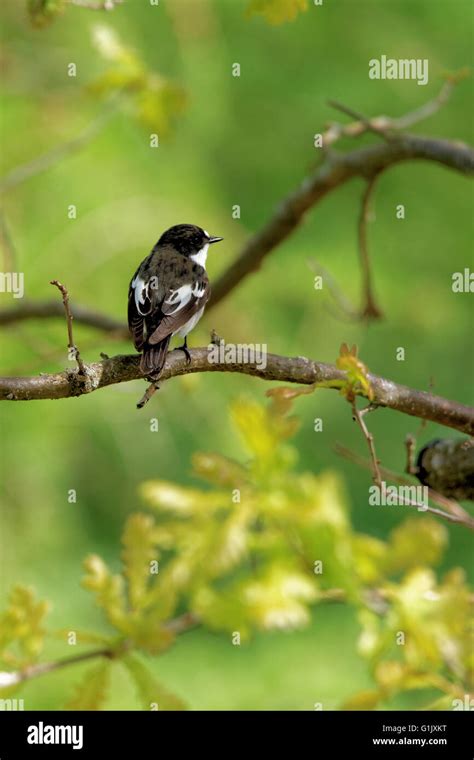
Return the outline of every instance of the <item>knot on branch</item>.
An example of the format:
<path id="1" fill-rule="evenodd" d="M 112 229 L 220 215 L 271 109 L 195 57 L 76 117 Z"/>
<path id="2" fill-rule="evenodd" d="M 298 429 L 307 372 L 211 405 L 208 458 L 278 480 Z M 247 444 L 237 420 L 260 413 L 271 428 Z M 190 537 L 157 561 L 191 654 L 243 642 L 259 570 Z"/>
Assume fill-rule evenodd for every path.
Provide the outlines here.
<path id="1" fill-rule="evenodd" d="M 473 441 L 468 439 L 437 439 L 430 442 L 419 451 L 417 462 L 417 466 L 414 473 L 421 483 L 449 498 L 460 500 L 474 500 L 474 448 Z"/>
<path id="2" fill-rule="evenodd" d="M 99 387 L 99 378 L 95 369 L 87 365 L 83 364 L 81 368 L 69 369 L 66 371 L 67 377 L 70 387 L 70 396 L 78 396 L 92 392 Z"/>

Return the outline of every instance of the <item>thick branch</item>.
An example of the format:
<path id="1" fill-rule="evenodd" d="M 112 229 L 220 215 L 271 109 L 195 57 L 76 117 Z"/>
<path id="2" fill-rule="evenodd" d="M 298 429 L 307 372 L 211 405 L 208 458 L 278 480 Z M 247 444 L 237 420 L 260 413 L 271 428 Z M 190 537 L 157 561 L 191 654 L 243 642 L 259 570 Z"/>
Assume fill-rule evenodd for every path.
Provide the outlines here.
<path id="1" fill-rule="evenodd" d="M 318 203 L 329 193 L 354 177 L 372 178 L 382 171 L 399 163 L 410 160 L 424 160 L 433 161 L 468 176 L 474 173 L 474 152 L 468 145 L 447 140 L 429 138 L 412 135 L 402 135 L 388 141 L 344 154 L 338 153 L 329 153 L 314 174 L 305 179 L 298 188 L 281 203 L 276 212 L 263 229 L 250 239 L 239 256 L 213 287 L 213 295 L 210 305 L 215 305 L 221 300 L 249 274 L 258 269 L 266 255 L 287 238 L 303 220 L 307 211 Z"/>
<path id="2" fill-rule="evenodd" d="M 79 376 L 77 369 L 69 369 L 61 373 L 27 377 L 0 377 L 0 400 L 30 400 L 66 398 L 85 394 L 110 385 L 142 378 L 139 367 L 139 356 L 123 356 L 119 355 L 96 363 L 85 365 L 85 376 Z M 209 363 L 207 347 L 191 349 L 191 363 L 187 364 L 182 352 L 169 352 L 160 380 L 164 381 L 173 377 L 195 372 L 236 372 L 254 376 L 269 381 L 282 381 L 338 389 L 345 380 L 345 373 L 331 365 L 314 361 L 304 357 L 291 358 L 268 353 L 266 368 L 258 367 L 254 364 L 221 361 Z M 368 377 L 374 393 L 373 403 L 416 417 L 429 420 L 458 430 L 469 435 L 474 434 L 474 408 L 422 391 L 415 390 L 369 373 Z"/>
<path id="3" fill-rule="evenodd" d="M 474 150 L 461 143 L 406 135 L 387 142 L 344 154 L 330 153 L 313 175 L 305 179 L 301 185 L 281 203 L 275 214 L 262 229 L 249 240 L 238 257 L 215 284 L 208 310 L 220 301 L 249 274 L 259 269 L 265 256 L 292 234 L 304 218 L 306 212 L 320 201 L 330 192 L 357 175 L 370 180 L 383 170 L 403 161 L 420 159 L 434 161 L 468 176 L 474 173 Z M 63 312 L 56 303 L 47 302 L 27 303 L 0 311 L 0 326 L 32 318 L 62 317 Z M 126 326 L 104 315 L 89 311 L 86 307 L 75 306 L 73 310 L 74 320 L 115 334 L 119 337 L 129 338 Z M 16 175 L 24 173 L 21 167 L 0 183 L 0 192 L 3 186 L 10 186 L 22 180 Z"/>

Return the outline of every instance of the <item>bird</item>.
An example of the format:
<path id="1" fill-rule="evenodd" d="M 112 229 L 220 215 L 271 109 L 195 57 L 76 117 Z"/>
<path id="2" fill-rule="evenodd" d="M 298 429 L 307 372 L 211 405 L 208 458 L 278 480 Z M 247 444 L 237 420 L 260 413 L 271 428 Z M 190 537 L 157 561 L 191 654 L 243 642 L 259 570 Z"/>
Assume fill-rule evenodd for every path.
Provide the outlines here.
<path id="1" fill-rule="evenodd" d="M 171 338 L 176 335 L 184 338 L 184 344 L 178 348 L 185 353 L 187 363 L 192 360 L 187 345 L 187 336 L 201 318 L 211 293 L 206 267 L 206 262 L 209 246 L 223 240 L 222 237 L 212 236 L 205 230 L 198 226 L 190 224 L 178 224 L 166 230 L 161 236 L 149 255 L 141 262 L 130 282 L 128 296 L 128 320 L 129 330 L 136 350 L 142 353 L 140 367 L 143 376 L 153 381 L 158 380 L 164 366 Z"/>

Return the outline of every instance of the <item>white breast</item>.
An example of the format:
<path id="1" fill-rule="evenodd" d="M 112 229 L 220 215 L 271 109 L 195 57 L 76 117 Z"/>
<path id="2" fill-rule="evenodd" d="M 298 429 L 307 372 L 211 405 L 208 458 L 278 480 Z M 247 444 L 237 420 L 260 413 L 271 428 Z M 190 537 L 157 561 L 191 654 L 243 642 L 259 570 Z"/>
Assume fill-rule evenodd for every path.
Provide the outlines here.
<path id="1" fill-rule="evenodd" d="M 191 259 L 205 269 L 205 267 L 209 245 L 209 243 L 206 243 L 201 250 L 194 254 L 190 256 Z"/>

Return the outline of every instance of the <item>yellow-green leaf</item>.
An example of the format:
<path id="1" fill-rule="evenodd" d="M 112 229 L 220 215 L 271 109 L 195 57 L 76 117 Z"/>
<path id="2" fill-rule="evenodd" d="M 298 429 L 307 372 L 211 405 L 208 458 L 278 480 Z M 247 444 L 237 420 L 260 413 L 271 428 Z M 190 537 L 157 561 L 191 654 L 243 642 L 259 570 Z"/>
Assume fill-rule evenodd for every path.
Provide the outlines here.
<path id="1" fill-rule="evenodd" d="M 152 562 L 157 560 L 156 538 L 153 531 L 155 523 L 151 516 L 137 513 L 129 517 L 125 526 L 122 537 L 123 550 L 122 557 L 124 568 L 124 575 L 128 583 L 128 593 L 131 609 L 140 609 L 146 604 L 148 587 L 151 577 Z"/>
<path id="2" fill-rule="evenodd" d="M 434 565 L 438 564 L 447 545 L 448 539 L 448 533 L 445 526 L 438 520 L 430 516 L 423 517 L 419 516 L 407 519 L 391 532 L 388 547 L 385 567 L 387 572 L 391 573 L 409 569 L 421 565 Z"/>
<path id="3" fill-rule="evenodd" d="M 185 703 L 178 697 L 167 690 L 155 677 L 136 655 L 127 655 L 122 661 L 136 685 L 144 709 L 149 710 L 169 710 L 174 711 L 187 709 Z"/>
<path id="4" fill-rule="evenodd" d="M 112 575 L 104 561 L 97 555 L 89 555 L 84 561 L 84 568 L 86 572 L 82 582 L 83 587 L 91 591 L 95 594 L 96 602 L 105 612 L 110 623 L 119 630 L 124 633 L 128 633 L 127 617 L 123 577 L 120 575 Z"/>
<path id="5" fill-rule="evenodd" d="M 75 687 L 74 694 L 65 707 L 68 710 L 74 710 L 93 711 L 101 709 L 107 697 L 107 691 L 110 677 L 111 659 L 104 659 L 86 672 L 81 682 Z"/>

